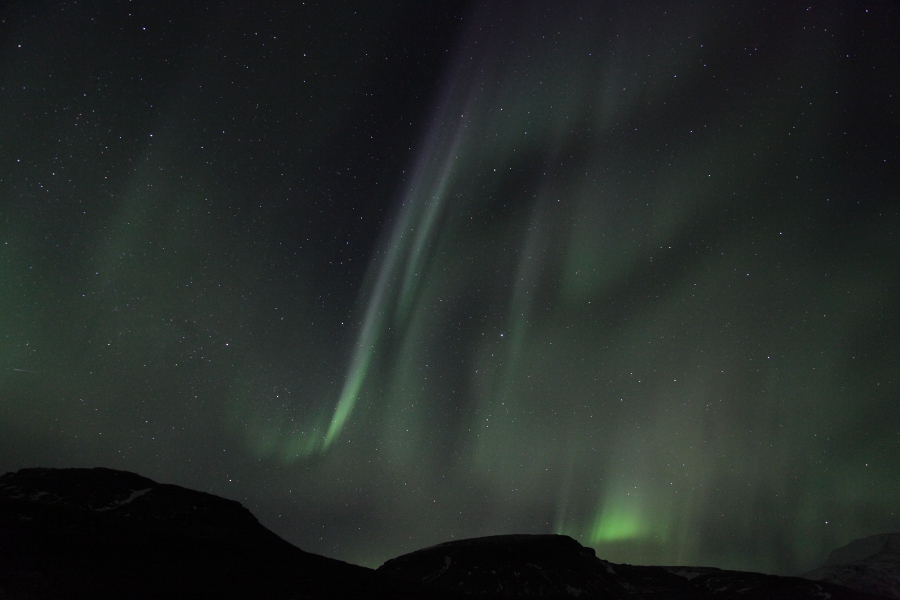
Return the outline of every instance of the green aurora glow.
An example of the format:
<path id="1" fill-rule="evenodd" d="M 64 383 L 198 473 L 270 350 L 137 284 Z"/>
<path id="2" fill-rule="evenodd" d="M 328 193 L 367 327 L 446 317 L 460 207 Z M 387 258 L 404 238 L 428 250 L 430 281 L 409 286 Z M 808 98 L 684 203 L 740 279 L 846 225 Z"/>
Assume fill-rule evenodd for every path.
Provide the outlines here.
<path id="1" fill-rule="evenodd" d="M 454 538 L 521 532 L 570 534 L 612 562 L 707 565 L 785 573 L 801 571 L 849 539 L 900 528 L 899 402 L 900 329 L 897 82 L 884 69 L 898 51 L 873 33 L 860 42 L 853 27 L 868 27 L 867 16 L 796 7 L 769 9 L 577 3 L 566 8 L 498 3 L 474 9 L 435 60 L 452 60 L 418 120 L 411 97 L 430 97 L 428 88 L 394 92 L 389 54 L 400 34 L 359 33 L 351 10 L 294 8 L 294 19 L 222 12 L 223 30 L 195 48 L 187 40 L 111 55 L 81 28 L 71 34 L 86 53 L 85 64 L 70 73 L 53 26 L 16 21 L 22 39 L 61 81 L 47 91 L 33 60 L 4 49 L 3 88 L 19 90 L 0 113 L 0 156 L 4 164 L 0 311 L 5 339 L 0 348 L 0 456 L 4 467 L 105 464 L 238 499 L 279 535 L 309 551 L 374 566 L 391 556 Z M 145 89 L 118 88 L 96 102 L 79 87 L 93 73 L 132 73 L 131 54 L 155 65 Z M 359 4 L 363 21 L 401 28 L 400 12 Z M 305 20 L 317 43 L 295 40 L 286 24 Z M 89 135 L 75 130 L 70 114 L 94 115 Z M 287 45 L 284 51 L 250 46 L 264 34 Z"/>

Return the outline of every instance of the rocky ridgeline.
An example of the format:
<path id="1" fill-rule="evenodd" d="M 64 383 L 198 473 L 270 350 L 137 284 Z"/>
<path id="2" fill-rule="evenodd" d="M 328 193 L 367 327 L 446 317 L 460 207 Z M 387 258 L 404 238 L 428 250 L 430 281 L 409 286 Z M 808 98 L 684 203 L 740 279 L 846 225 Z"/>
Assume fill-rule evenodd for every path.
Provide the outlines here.
<path id="1" fill-rule="evenodd" d="M 526 597 L 598 599 L 713 599 L 735 598 L 748 599 L 829 599 L 875 598 L 869 594 L 826 582 L 816 582 L 796 577 L 784 577 L 711 568 L 638 566 L 611 563 L 597 558 L 592 549 L 586 548 L 567 536 L 549 535 L 508 535 L 450 542 L 418 551 L 387 561 L 378 571 L 421 583 L 429 589 L 460 593 L 468 597 L 517 598 Z"/>
<path id="2" fill-rule="evenodd" d="M 856 589 L 867 590 L 887 597 L 900 599 L 900 532 L 872 536 L 857 540 L 832 552 L 822 567 L 804 574 L 805 578 L 839 584 Z"/>
<path id="3" fill-rule="evenodd" d="M 83 598 L 93 600 L 132 598 L 398 599 L 527 598 L 631 599 L 758 599 L 875 600 L 866 590 L 890 596 L 896 578 L 896 538 L 874 544 L 831 566 L 839 569 L 808 574 L 814 580 L 694 567 L 656 567 L 613 564 L 595 557 L 594 551 L 565 536 L 547 535 L 498 536 L 450 542 L 398 557 L 373 570 L 304 552 L 267 530 L 240 503 L 173 485 L 161 484 L 132 473 L 100 468 L 92 469 L 26 469 L 0 476 L 0 598 L 30 599 Z M 846 573 L 861 573 L 865 561 L 878 567 L 878 577 L 849 577 Z"/>

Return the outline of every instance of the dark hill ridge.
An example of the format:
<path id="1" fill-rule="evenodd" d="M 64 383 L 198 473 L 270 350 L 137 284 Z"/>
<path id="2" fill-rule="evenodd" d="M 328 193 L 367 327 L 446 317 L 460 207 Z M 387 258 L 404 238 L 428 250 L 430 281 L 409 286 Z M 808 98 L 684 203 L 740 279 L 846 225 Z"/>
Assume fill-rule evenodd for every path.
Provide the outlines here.
<path id="1" fill-rule="evenodd" d="M 900 532 L 876 535 L 856 540 L 831 552 L 824 566 L 804 574 L 805 578 L 836 583 L 857 589 L 865 589 L 891 598 L 900 599 Z"/>
<path id="2" fill-rule="evenodd" d="M 251 513 L 238 502 L 168 484 L 160 484 L 136 474 L 103 468 L 85 469 L 34 469 L 24 469 L 0 477 L 0 598 L 88 598 L 95 600 L 114 598 L 423 598 L 418 586 L 390 580 L 373 570 L 304 552 L 264 528 Z"/>
<path id="3" fill-rule="evenodd" d="M 621 598 L 627 595 L 618 575 L 611 564 L 597 558 L 593 549 L 584 547 L 572 538 L 558 535 L 506 535 L 455 541 L 420 550 L 387 561 L 377 570 L 402 578 L 419 581 L 429 586 L 462 592 L 467 595 L 482 595 L 506 597 L 528 596 L 557 597 Z"/>
<path id="4" fill-rule="evenodd" d="M 378 571 L 425 584 L 431 589 L 458 592 L 470 597 L 495 598 L 529 597 L 599 599 L 654 598 L 678 599 L 737 598 L 751 600 L 803 599 L 832 600 L 872 598 L 877 597 L 838 585 L 792 577 L 783 577 L 710 568 L 636 566 L 609 563 L 596 557 L 594 551 L 566 536 L 550 535 L 509 535 L 454 541 L 421 550 L 387 561 Z"/>
<path id="5" fill-rule="evenodd" d="M 34 528 L 49 525 L 57 518 L 70 518 L 79 514 L 83 520 L 89 516 L 125 527 L 152 527 L 157 535 L 175 535 L 200 539 L 239 540 L 243 543 L 288 544 L 260 525 L 250 511 L 235 501 L 169 484 L 160 484 L 134 473 L 101 468 L 88 469 L 27 469 L 0 477 L 0 486 L 5 500 L 16 502 L 21 508 L 36 510 Z"/>
<path id="6" fill-rule="evenodd" d="M 594 551 L 563 535 L 512 535 L 449 542 L 389 560 L 376 571 L 301 551 L 261 526 L 253 515 L 239 503 L 174 485 L 162 484 L 132 473 L 107 469 L 24 469 L 0 477 L 0 598 L 31 599 L 79 598 L 101 600 L 116 598 L 217 599 L 437 599 L 534 597 L 600 599 L 655 598 L 680 599 L 759 599 L 874 600 L 878 597 L 827 582 L 694 567 L 650 567 L 613 564 L 595 557 Z"/>

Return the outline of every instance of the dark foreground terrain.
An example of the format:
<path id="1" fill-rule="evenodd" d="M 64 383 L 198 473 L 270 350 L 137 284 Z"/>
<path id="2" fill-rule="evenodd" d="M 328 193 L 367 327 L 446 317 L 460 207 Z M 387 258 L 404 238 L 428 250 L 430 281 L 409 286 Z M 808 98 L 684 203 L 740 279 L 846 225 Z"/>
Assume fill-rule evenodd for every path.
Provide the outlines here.
<path id="1" fill-rule="evenodd" d="M 96 600 L 127 598 L 389 599 L 513 598 L 520 597 L 603 599 L 637 598 L 796 599 L 839 600 L 884 598 L 830 582 L 696 567 L 653 567 L 612 564 L 595 557 L 594 551 L 565 536 L 545 535 L 498 536 L 446 543 L 398 557 L 373 570 L 304 552 L 264 528 L 248 510 L 236 502 L 173 485 L 160 484 L 136 474 L 108 469 L 34 469 L 24 469 L 0 477 L 0 598 L 32 599 L 81 598 Z"/>
<path id="2" fill-rule="evenodd" d="M 891 533 L 876 535 L 856 540 L 839 549 L 832 551 L 823 566 L 807 573 L 803 574 L 804 578 L 831 582 L 897 599 L 900 599 L 900 533 Z"/>
<path id="3" fill-rule="evenodd" d="M 108 469 L 34 469 L 25 469 L 0 477 L 0 598 L 164 599 L 169 598 L 420 598 L 422 593 L 417 586 L 394 582 L 373 570 L 304 552 L 265 529 L 249 511 L 237 502 L 173 485 L 160 484 L 136 474 Z"/>
<path id="4" fill-rule="evenodd" d="M 387 561 L 378 571 L 425 584 L 429 589 L 450 591 L 459 590 L 468 595 L 483 597 L 528 597 L 622 599 L 635 598 L 660 599 L 824 599 L 876 598 L 876 596 L 830 583 L 812 581 L 797 577 L 785 577 L 701 567 L 664 567 L 615 564 L 597 558 L 592 548 L 586 548 L 567 536 L 549 535 L 514 535 L 473 539 L 447 543 L 421 550 Z"/>

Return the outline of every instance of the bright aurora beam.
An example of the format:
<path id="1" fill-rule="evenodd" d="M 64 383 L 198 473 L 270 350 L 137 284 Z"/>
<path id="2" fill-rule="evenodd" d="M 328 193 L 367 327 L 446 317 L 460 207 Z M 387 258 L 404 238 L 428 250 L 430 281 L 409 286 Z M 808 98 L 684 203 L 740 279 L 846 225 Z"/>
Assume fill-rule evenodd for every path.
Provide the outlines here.
<path id="1" fill-rule="evenodd" d="M 417 165 L 413 184 L 404 199 L 397 222 L 392 231 L 367 304 L 363 322 L 337 406 L 324 438 L 322 449 L 326 450 L 338 437 L 354 408 L 373 356 L 377 349 L 386 322 L 392 315 L 396 327 L 403 328 L 415 296 L 421 270 L 426 268 L 426 257 L 445 202 L 447 182 L 452 174 L 456 156 L 463 134 L 464 126 L 460 125 L 451 137 L 451 143 L 446 147 L 440 143 L 442 131 L 433 131 L 425 152 L 423 164 Z M 437 176 L 431 176 L 436 168 Z"/>

